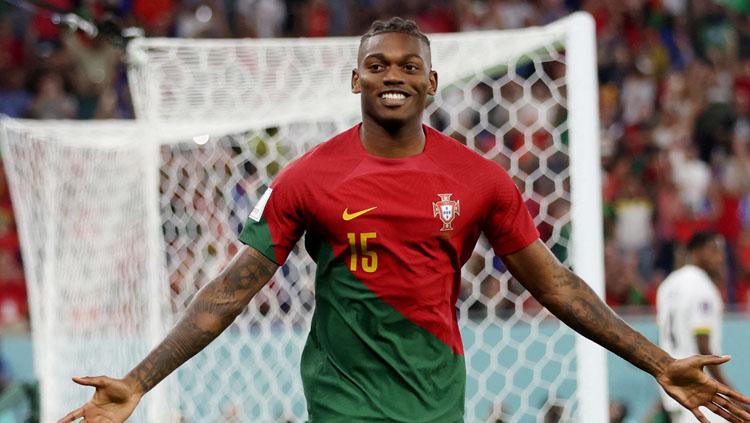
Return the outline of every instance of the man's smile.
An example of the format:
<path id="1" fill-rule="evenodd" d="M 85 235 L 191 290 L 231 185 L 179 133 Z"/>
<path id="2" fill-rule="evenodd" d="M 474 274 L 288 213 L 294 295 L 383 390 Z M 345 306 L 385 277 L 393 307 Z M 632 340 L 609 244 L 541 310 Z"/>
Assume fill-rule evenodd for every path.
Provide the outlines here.
<path id="1" fill-rule="evenodd" d="M 379 97 L 384 105 L 392 107 L 396 106 L 400 106 L 404 104 L 409 96 L 408 94 L 402 91 L 398 90 L 388 90 L 381 93 Z"/>

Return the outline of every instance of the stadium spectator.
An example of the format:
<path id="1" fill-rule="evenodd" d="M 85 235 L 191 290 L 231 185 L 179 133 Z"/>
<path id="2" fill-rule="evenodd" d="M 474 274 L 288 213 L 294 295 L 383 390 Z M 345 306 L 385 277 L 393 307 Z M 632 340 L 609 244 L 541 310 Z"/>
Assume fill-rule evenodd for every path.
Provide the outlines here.
<path id="1" fill-rule="evenodd" d="M 615 238 L 621 255 L 625 257 L 625 260 L 634 263 L 641 278 L 648 279 L 651 275 L 653 264 L 653 243 L 654 239 L 653 224 L 654 205 L 646 192 L 645 188 L 635 175 L 629 173 L 625 178 L 622 189 L 615 200 Z"/>
<path id="2" fill-rule="evenodd" d="M 62 35 L 62 40 L 66 51 L 70 56 L 73 68 L 70 74 L 78 102 L 78 118 L 89 119 L 95 116 L 99 107 L 103 107 L 102 100 L 107 100 L 106 96 L 112 92 L 118 64 L 121 60 L 119 49 L 101 37 L 97 37 L 85 43 L 81 39 L 78 35 L 66 31 Z"/>
<path id="3" fill-rule="evenodd" d="M 266 38 L 277 37 L 282 34 L 283 26 L 286 16 L 286 4 L 280 0 L 238 0 L 235 5 L 238 22 L 238 35 L 242 37 L 252 36 L 253 37 Z"/>
<path id="4" fill-rule="evenodd" d="M 36 85 L 37 91 L 29 106 L 27 113 L 29 118 L 40 119 L 73 119 L 77 116 L 78 108 L 78 103 L 74 97 L 66 91 L 64 79 L 61 76 L 51 71 L 42 74 Z"/>
<path id="5" fill-rule="evenodd" d="M 26 89 L 26 70 L 21 67 L 11 67 L 2 72 L 5 76 L 0 82 L 0 114 L 4 114 L 16 118 L 20 118 L 25 116 L 31 102 L 32 96 Z"/>
<path id="6" fill-rule="evenodd" d="M 541 14 L 537 7 L 536 2 L 531 2 L 520 0 L 489 0 L 489 11 L 494 28 L 503 29 L 515 29 L 539 24 Z"/>
<path id="7" fill-rule="evenodd" d="M 22 65 L 25 53 L 24 49 L 23 40 L 16 36 L 15 29 L 13 25 L 12 16 L 8 15 L 0 15 L 0 69 L 16 68 Z"/>
<path id="8" fill-rule="evenodd" d="M 23 271 L 16 255 L 7 250 L 0 250 L 0 326 L 4 331 L 13 330 L 27 330 L 28 311 L 26 297 L 26 288 L 23 275 Z"/>
<path id="9" fill-rule="evenodd" d="M 27 326 L 28 314 L 26 295 L 26 287 L 23 272 L 20 261 L 20 250 L 19 241 L 16 231 L 14 217 L 7 185 L 5 181 L 2 163 L 0 161 L 0 329 L 23 329 Z"/>
<path id="10" fill-rule="evenodd" d="M 148 36 L 152 37 L 169 35 L 169 30 L 174 20 L 174 16 L 177 8 L 181 2 L 178 0 L 133 0 L 131 13 L 134 20 L 138 25 L 142 26 Z"/>
<path id="11" fill-rule="evenodd" d="M 306 19 L 304 23 L 305 25 L 305 36 L 310 37 L 323 37 L 329 35 L 330 29 L 330 20 L 331 12 L 327 0 L 312 0 L 305 10 Z"/>
<path id="12" fill-rule="evenodd" d="M 738 239 L 737 251 L 738 267 L 738 272 L 737 293 L 736 300 L 741 303 L 747 308 L 748 301 L 750 300 L 750 229 L 744 228 Z"/>
<path id="13" fill-rule="evenodd" d="M 191 0 L 181 2 L 179 9 L 176 15 L 175 30 L 177 37 L 188 38 L 223 38 L 229 35 L 229 31 L 228 24 L 223 2 L 219 1 L 205 1 Z"/>

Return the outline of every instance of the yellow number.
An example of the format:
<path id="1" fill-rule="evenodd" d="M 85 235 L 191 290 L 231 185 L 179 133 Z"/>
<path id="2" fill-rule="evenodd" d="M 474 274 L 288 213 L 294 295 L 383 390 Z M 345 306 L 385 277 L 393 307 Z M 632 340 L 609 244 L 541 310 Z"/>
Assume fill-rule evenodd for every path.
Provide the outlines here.
<path id="1" fill-rule="evenodd" d="M 355 271 L 357 270 L 357 257 L 356 238 L 356 234 L 352 233 L 347 234 L 348 238 L 350 247 L 351 258 L 350 259 L 350 270 Z"/>
<path id="2" fill-rule="evenodd" d="M 372 251 L 367 251 L 367 240 L 376 238 L 377 234 L 373 232 L 369 232 L 365 233 L 360 233 L 360 243 L 363 257 L 362 260 L 362 269 L 368 273 L 372 273 L 376 271 L 378 262 L 376 253 Z"/>
<path id="3" fill-rule="evenodd" d="M 368 251 L 367 246 L 368 240 L 375 239 L 378 235 L 374 232 L 367 232 L 365 233 L 361 233 L 359 239 L 359 250 L 361 250 L 362 258 L 362 270 L 368 273 L 372 273 L 377 270 L 378 260 L 377 253 L 373 251 Z M 357 245 L 357 237 L 355 233 L 347 233 L 350 249 L 350 271 L 356 271 L 359 257 Z"/>

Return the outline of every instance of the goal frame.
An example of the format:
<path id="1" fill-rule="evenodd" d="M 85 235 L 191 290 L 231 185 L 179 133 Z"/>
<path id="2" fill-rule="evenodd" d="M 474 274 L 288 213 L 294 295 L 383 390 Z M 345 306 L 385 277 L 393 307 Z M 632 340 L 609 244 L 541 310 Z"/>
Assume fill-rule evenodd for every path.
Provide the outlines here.
<path id="1" fill-rule="evenodd" d="M 591 16 L 581 11 L 550 25 L 565 30 L 566 78 L 570 166 L 571 230 L 570 260 L 576 273 L 584 279 L 601 298 L 604 293 L 604 280 L 601 185 L 595 27 Z M 129 46 L 130 64 L 129 75 L 137 121 L 124 124 L 133 126 L 133 133 L 151 152 L 147 161 L 143 165 L 149 169 L 145 183 L 150 186 L 153 201 L 146 224 L 153 238 L 146 240 L 151 249 L 159 253 L 147 263 L 151 268 L 150 274 L 165 278 L 163 261 L 165 250 L 159 217 L 158 145 L 183 139 L 197 127 L 194 122 L 182 122 L 159 115 L 146 99 L 159 89 L 153 82 L 139 76 L 137 71 L 144 63 L 138 51 L 147 40 L 136 40 Z M 582 421 L 606 421 L 608 414 L 608 400 L 606 354 L 602 348 L 578 334 L 575 347 L 577 362 L 576 372 L 578 415 Z M 35 319 L 54 319 L 46 314 L 50 308 L 43 309 L 34 305 L 35 300 L 55 303 L 54 290 L 43 292 L 36 284 L 29 288 L 32 329 Z M 145 414 L 159 421 L 168 421 L 177 417 L 164 415 L 163 401 L 168 398 L 161 385 L 145 402 Z M 165 314 L 161 302 L 153 302 L 151 312 L 165 319 L 150 322 L 148 337 L 150 342 L 155 342 L 166 334 L 170 320 Z M 23 247 L 24 262 L 40 267 L 44 285 L 54 284 L 52 269 L 56 263 L 34 263 L 36 257 L 29 247 Z M 208 121 L 203 127 L 202 132 L 219 134 L 245 127 L 247 123 L 233 123 L 229 121 Z M 45 369 L 48 364 L 38 353 L 35 359 L 37 373 L 43 395 L 54 396 L 54 391 L 46 391 Z M 0 143 L 4 156 L 8 158 L 8 121 L 0 121 Z M 45 330 L 32 332 L 36 344 L 55 345 L 51 341 L 55 334 Z M 21 227 L 36 224 L 19 218 L 19 231 L 23 242 L 32 237 Z M 254 119 L 253 126 L 276 123 L 266 115 Z M 18 194 L 24 182 L 10 178 L 12 192 Z M 257 40 L 258 43 L 273 44 L 286 43 L 290 40 Z M 158 296 L 163 290 L 154 286 L 150 295 Z M 54 250 L 55 244 L 51 238 L 45 249 Z M 315 111 L 310 111 L 310 119 L 315 120 Z M 43 420 L 57 417 L 43 414 Z M 174 129 L 182 124 L 190 128 Z M 177 383 L 167 379 L 166 383 Z"/>

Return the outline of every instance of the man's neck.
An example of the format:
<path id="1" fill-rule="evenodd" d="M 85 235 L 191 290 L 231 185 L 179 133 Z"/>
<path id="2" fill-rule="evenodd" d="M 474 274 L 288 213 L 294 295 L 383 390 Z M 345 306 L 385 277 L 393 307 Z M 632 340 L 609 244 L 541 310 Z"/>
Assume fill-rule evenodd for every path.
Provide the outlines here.
<path id="1" fill-rule="evenodd" d="M 424 150 L 425 138 L 425 134 L 419 121 L 412 122 L 393 128 L 387 128 L 365 117 L 360 128 L 360 138 L 364 148 L 369 153 L 373 155 L 389 158 L 395 158 L 412 156 L 420 154 Z"/>
<path id="2" fill-rule="evenodd" d="M 686 261 L 686 264 L 691 265 L 697 267 L 707 274 L 712 281 L 716 284 L 720 275 L 715 274 L 709 271 L 707 266 L 706 266 L 697 259 L 689 256 Z"/>

